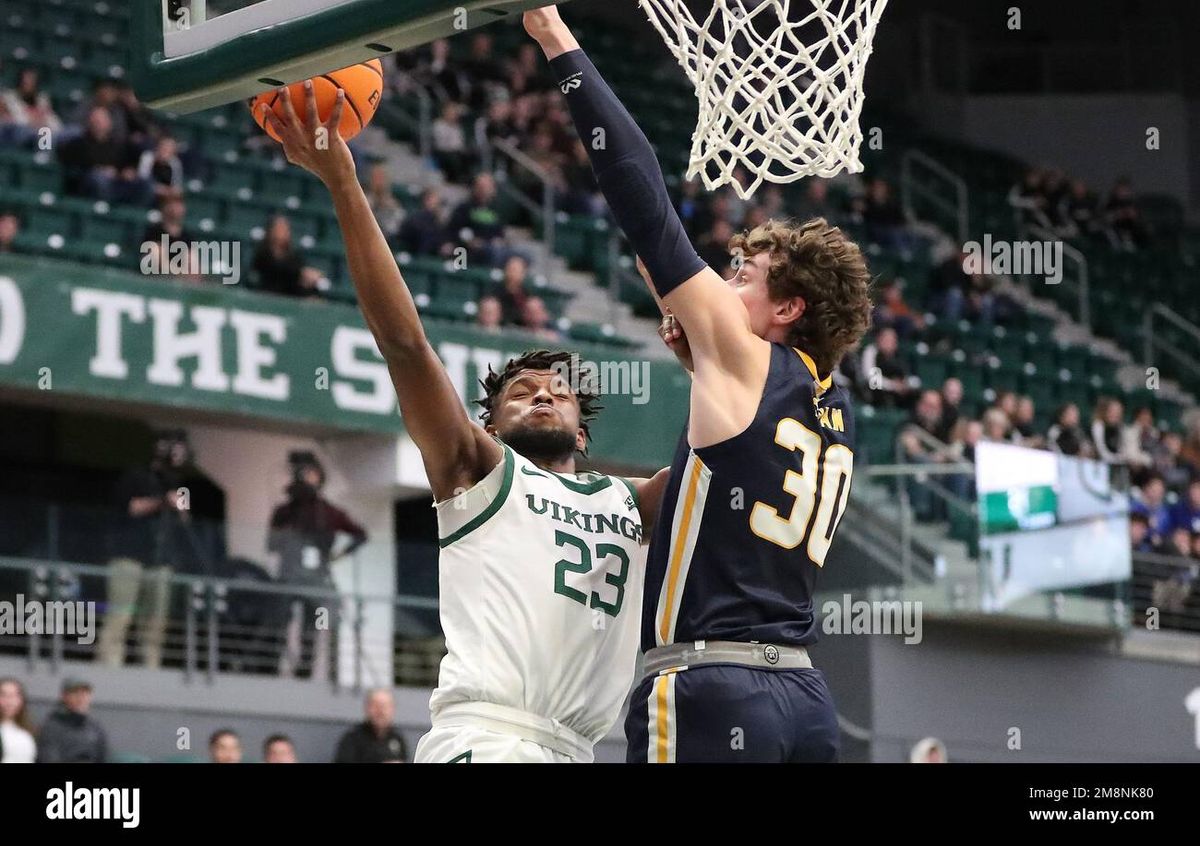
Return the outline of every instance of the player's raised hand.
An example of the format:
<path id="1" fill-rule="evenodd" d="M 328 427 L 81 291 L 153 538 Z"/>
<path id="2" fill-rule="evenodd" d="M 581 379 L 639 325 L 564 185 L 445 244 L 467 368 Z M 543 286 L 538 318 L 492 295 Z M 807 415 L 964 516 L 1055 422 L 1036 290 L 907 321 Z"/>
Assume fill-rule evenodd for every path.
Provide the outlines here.
<path id="1" fill-rule="evenodd" d="M 523 23 L 527 33 L 542 47 L 547 59 L 552 59 L 561 54 L 579 48 L 578 43 L 562 20 L 555 4 L 525 12 L 523 16 Z"/>
<path id="2" fill-rule="evenodd" d="M 356 178 L 353 158 L 338 129 L 345 104 L 345 92 L 339 89 L 329 120 L 321 123 L 312 81 L 308 80 L 304 83 L 305 97 L 304 116 L 297 115 L 286 87 L 280 90 L 282 117 L 276 114 L 265 104 L 261 105 L 266 120 L 280 137 L 287 160 L 308 170 L 330 186 L 342 180 Z"/>

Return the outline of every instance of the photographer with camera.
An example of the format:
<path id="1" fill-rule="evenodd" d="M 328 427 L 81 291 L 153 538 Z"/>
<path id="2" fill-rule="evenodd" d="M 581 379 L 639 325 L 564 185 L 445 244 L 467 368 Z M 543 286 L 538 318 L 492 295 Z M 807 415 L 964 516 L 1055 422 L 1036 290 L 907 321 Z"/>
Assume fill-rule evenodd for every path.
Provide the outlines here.
<path id="1" fill-rule="evenodd" d="M 312 595 L 297 598 L 294 602 L 281 674 L 308 677 L 313 675 L 315 654 L 328 655 L 331 663 L 335 653 L 332 633 L 337 630 L 339 603 L 331 573 L 330 564 L 349 555 L 367 541 L 367 532 L 343 511 L 320 496 L 327 477 L 324 468 L 316 456 L 309 452 L 293 452 L 288 456 L 293 478 L 286 489 L 287 501 L 276 507 L 271 518 L 268 549 L 280 554 L 279 581 L 284 585 L 319 589 L 329 592 L 327 597 Z M 350 543 L 334 555 L 333 549 L 339 532 L 350 536 Z M 321 674 L 332 678 L 332 673 Z"/>

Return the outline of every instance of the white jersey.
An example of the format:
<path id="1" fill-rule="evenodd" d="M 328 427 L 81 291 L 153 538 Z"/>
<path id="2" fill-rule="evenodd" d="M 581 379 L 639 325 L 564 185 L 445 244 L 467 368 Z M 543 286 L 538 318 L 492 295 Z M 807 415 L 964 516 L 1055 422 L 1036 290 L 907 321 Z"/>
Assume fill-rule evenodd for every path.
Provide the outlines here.
<path id="1" fill-rule="evenodd" d="M 645 557 L 637 498 L 630 483 L 618 477 L 588 473 L 566 475 L 544 470 L 502 444 L 505 458 L 471 490 L 437 504 L 440 544 L 440 615 L 448 651 L 440 666 L 439 683 L 429 702 L 436 723 L 439 711 L 457 703 L 491 703 L 553 720 L 594 743 L 609 731 L 632 684 L 638 646 Z"/>

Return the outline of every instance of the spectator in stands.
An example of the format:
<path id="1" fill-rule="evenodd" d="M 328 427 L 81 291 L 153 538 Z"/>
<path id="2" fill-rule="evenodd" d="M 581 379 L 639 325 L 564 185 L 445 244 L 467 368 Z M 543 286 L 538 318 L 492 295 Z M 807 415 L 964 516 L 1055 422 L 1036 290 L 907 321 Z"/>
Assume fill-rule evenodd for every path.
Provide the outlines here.
<path id="1" fill-rule="evenodd" d="M 1170 522 L 1173 529 L 1182 528 L 1194 535 L 1200 535 L 1200 479 L 1193 479 L 1188 485 L 1185 493 L 1175 505 L 1170 509 Z"/>
<path id="2" fill-rule="evenodd" d="M 504 91 L 504 71 L 501 61 L 494 55 L 494 40 L 492 35 L 485 31 L 477 31 L 471 37 L 468 55 L 463 65 L 471 84 L 471 98 L 468 102 L 475 108 L 481 108 L 486 104 L 489 94 L 496 90 Z"/>
<path id="3" fill-rule="evenodd" d="M 752 230 L 767 222 L 768 217 L 765 211 L 761 205 L 752 205 L 747 210 L 743 223 L 743 228 L 747 230 Z"/>
<path id="4" fill-rule="evenodd" d="M 469 171 L 471 163 L 467 148 L 466 135 L 462 122 L 462 108 L 457 102 L 447 101 L 442 106 L 438 116 L 431 124 L 431 138 L 433 157 L 438 167 L 450 182 L 461 181 Z"/>
<path id="5" fill-rule="evenodd" d="M 119 102 L 120 97 L 117 81 L 110 79 L 99 79 L 93 85 L 92 96 L 79 107 L 70 123 L 81 126 L 88 124 L 91 112 L 96 108 L 104 108 L 111 121 L 111 131 L 114 138 L 121 143 L 125 143 L 128 139 L 129 130 L 126 121 L 126 114 Z"/>
<path id="6" fill-rule="evenodd" d="M 243 752 L 240 737 L 236 732 L 228 728 L 216 730 L 210 737 L 208 745 L 210 762 L 217 764 L 234 764 L 241 763 L 243 759 Z"/>
<path id="7" fill-rule="evenodd" d="M 974 463 L 976 455 L 976 448 L 979 442 L 983 440 L 984 432 L 982 421 L 960 418 L 957 423 L 949 439 L 952 448 L 953 460 Z M 957 477 L 951 477 L 951 481 L 955 481 Z M 967 496 L 964 491 L 959 496 Z"/>
<path id="8" fill-rule="evenodd" d="M 861 372 L 866 380 L 871 404 L 887 407 L 905 406 L 913 389 L 909 369 L 900 354 L 897 333 L 893 328 L 883 328 L 877 332 L 874 340 L 864 348 L 861 358 Z"/>
<path id="9" fill-rule="evenodd" d="M 407 749 L 403 736 L 394 724 L 395 702 L 392 690 L 385 688 L 379 688 L 369 692 L 365 701 L 365 720 L 347 731 L 340 740 L 334 758 L 334 763 L 404 763 L 407 759 Z"/>
<path id="10" fill-rule="evenodd" d="M 1013 186 L 1008 195 L 1008 204 L 1017 211 L 1019 222 L 1025 226 L 1037 227 L 1048 231 L 1053 227 L 1047 212 L 1047 199 L 1042 189 L 1043 172 L 1035 167 L 1027 170 L 1019 184 Z"/>
<path id="11" fill-rule="evenodd" d="M 1153 465 L 1153 455 L 1159 440 L 1158 430 L 1154 424 L 1153 412 L 1149 407 L 1141 406 L 1135 410 L 1132 423 L 1123 430 L 1122 437 L 1121 453 L 1127 463 L 1137 472 L 1143 472 Z"/>
<path id="12" fill-rule="evenodd" d="M 982 419 L 983 439 L 990 442 L 1003 443 L 1010 443 L 1012 439 L 1012 427 L 1010 418 L 1001 408 L 994 406 L 985 410 Z"/>
<path id="13" fill-rule="evenodd" d="M 1045 200 L 1044 212 L 1054 233 L 1063 235 L 1067 224 L 1067 219 L 1063 214 L 1062 204 L 1069 194 L 1069 188 L 1063 171 L 1055 167 L 1050 167 L 1043 174 L 1040 194 Z"/>
<path id="14" fill-rule="evenodd" d="M 311 297 L 318 295 L 321 277 L 318 271 L 305 265 L 304 256 L 294 245 L 290 222 L 285 215 L 275 215 L 268 224 L 266 234 L 255 253 L 252 266 L 258 278 L 258 287 L 261 291 L 291 296 Z"/>
<path id="15" fill-rule="evenodd" d="M 1062 232 L 1066 238 L 1096 238 L 1100 233 L 1099 213 L 1096 200 L 1083 180 L 1074 179 L 1068 192 L 1061 200 L 1059 218 L 1063 221 Z"/>
<path id="16" fill-rule="evenodd" d="M 1091 427 L 1091 438 L 1099 459 L 1106 462 L 1113 463 L 1122 461 L 1123 403 L 1113 398 L 1104 397 L 1098 400 Z"/>
<path id="17" fill-rule="evenodd" d="M 83 134 L 68 141 L 59 148 L 59 157 L 66 170 L 65 190 L 68 194 L 91 197 L 110 202 L 149 205 L 154 195 L 153 188 L 149 181 L 141 178 L 137 173 L 138 151 L 123 138 L 115 133 L 109 111 L 97 105 L 88 114 L 86 128 Z"/>
<path id="18" fill-rule="evenodd" d="M 77 677 L 66 677 L 61 688 L 61 699 L 58 706 L 46 719 L 38 736 L 37 763 L 105 763 L 108 755 L 108 741 L 104 729 L 90 714 L 92 698 L 92 687 L 90 683 Z"/>
<path id="19" fill-rule="evenodd" d="M 159 131 L 153 114 L 139 99 L 132 86 L 127 82 L 118 82 L 115 104 L 117 110 L 123 115 L 127 141 L 139 149 L 147 149 L 152 146 L 154 137 Z"/>
<path id="20" fill-rule="evenodd" d="M 924 317 L 908 305 L 903 296 L 902 281 L 894 278 L 884 283 L 879 293 L 873 315 L 873 325 L 877 328 L 893 328 L 901 339 L 906 339 L 925 327 Z"/>
<path id="21" fill-rule="evenodd" d="M 453 60 L 450 55 L 450 45 L 447 39 L 438 39 L 430 43 L 427 56 L 418 65 L 414 73 L 415 78 L 428 89 L 439 102 L 450 100 L 457 102 L 465 102 L 470 92 L 470 78 Z"/>
<path id="22" fill-rule="evenodd" d="M 1037 430 L 1035 408 L 1032 398 L 1028 396 L 1022 396 L 1017 399 L 1015 415 L 1012 421 L 1014 437 L 1020 445 L 1030 448 L 1040 449 L 1046 446 L 1045 438 Z"/>
<path id="23" fill-rule="evenodd" d="M 564 172 L 565 158 L 555 147 L 555 134 L 546 127 L 535 132 L 523 145 L 525 153 L 537 164 L 545 180 L 523 169 L 512 175 L 513 182 L 528 196 L 541 196 L 544 184 L 550 187 L 561 206 L 568 190 Z"/>
<path id="24" fill-rule="evenodd" d="M 911 419 L 902 428 L 897 438 L 903 460 L 908 463 L 919 464 L 946 462 L 953 457 L 953 452 L 936 438 L 942 417 L 942 402 L 940 392 L 927 388 L 920 393 L 914 406 Z M 927 485 L 918 483 L 911 477 L 908 481 L 910 499 L 918 520 L 926 521 L 941 516 L 941 505 Z"/>
<path id="25" fill-rule="evenodd" d="M 498 294 L 503 316 L 502 320 L 505 325 L 520 325 L 523 321 L 525 307 L 528 296 L 526 288 L 528 273 L 528 263 L 524 257 L 516 253 L 507 258 L 504 264 L 502 287 Z"/>
<path id="26" fill-rule="evenodd" d="M 263 746 L 263 762 L 270 764 L 292 764 L 299 763 L 294 743 L 286 734 L 273 734 L 266 739 Z"/>
<path id="27" fill-rule="evenodd" d="M 1148 521 L 1145 515 L 1133 513 L 1129 519 L 1131 548 L 1133 552 L 1151 553 L 1156 551 L 1150 534 Z"/>
<path id="28" fill-rule="evenodd" d="M 448 255 L 451 247 L 445 224 L 443 201 L 439 190 L 435 188 L 427 188 L 421 195 L 421 208 L 406 218 L 401 226 L 397 240 L 401 248 L 417 255 Z"/>
<path id="29" fill-rule="evenodd" d="M 557 343 L 562 341 L 561 333 L 552 326 L 553 318 L 541 297 L 533 296 L 526 299 L 523 306 L 521 324 L 523 328 L 542 339 L 552 343 Z"/>
<path id="30" fill-rule="evenodd" d="M 876 178 L 868 181 L 865 196 L 852 202 L 852 216 L 861 221 L 865 228 L 868 240 L 889 248 L 902 250 L 909 247 L 911 240 L 906 230 L 907 220 L 902 209 L 892 196 L 890 184 L 881 178 Z"/>
<path id="31" fill-rule="evenodd" d="M 946 259 L 931 270 L 929 281 L 926 308 L 940 319 L 950 322 L 956 322 L 961 318 L 964 307 L 966 292 L 971 286 L 971 277 L 964 270 L 968 257 L 967 252 L 959 251 Z"/>
<path id="32" fill-rule="evenodd" d="M 161 204 L 164 200 L 182 198 L 184 183 L 184 170 L 178 155 L 178 146 L 176 140 L 168 135 L 163 135 L 156 142 L 153 149 L 142 153 L 138 166 L 138 177 L 151 185 L 156 198 Z"/>
<path id="33" fill-rule="evenodd" d="M 480 173 L 473 180 L 470 198 L 461 203 L 451 216 L 449 227 L 452 237 L 467 247 L 470 260 L 489 265 L 498 264 L 506 247 L 502 217 L 496 205 L 496 187 L 494 177 L 489 173 Z"/>
<path id="34" fill-rule="evenodd" d="M 23 685 L 15 678 L 0 678 L 0 764 L 19 763 L 34 763 L 37 757 L 37 746 L 34 735 L 35 730 L 28 713 L 26 696 Z"/>
<path id="35" fill-rule="evenodd" d="M 1186 432 L 1179 449 L 1177 460 L 1188 467 L 1193 474 L 1200 474 L 1200 413 L 1192 412 L 1186 420 Z"/>
<path id="36" fill-rule="evenodd" d="M 834 219 L 834 210 L 828 199 L 828 181 L 818 177 L 809 177 L 804 184 L 804 192 L 802 196 L 794 205 L 794 215 L 796 219 L 802 221 L 814 218 L 823 218 L 830 222 Z"/>
<path id="37" fill-rule="evenodd" d="M 476 119 L 473 129 L 474 146 L 478 150 L 485 150 L 497 141 L 516 142 L 518 134 L 512 120 L 513 105 L 508 96 L 502 96 L 489 103 L 485 112 Z"/>
<path id="38" fill-rule="evenodd" d="M 40 90 L 38 69 L 27 66 L 18 72 L 16 82 L 12 89 L 0 89 L 0 146 L 20 147 L 34 144 L 43 128 L 55 134 L 62 129 L 62 123 L 52 106 L 48 96 Z"/>
<path id="39" fill-rule="evenodd" d="M 158 221 L 148 224 L 142 235 L 141 244 L 149 242 L 157 246 L 161 246 L 163 237 L 166 236 L 169 250 L 170 245 L 176 241 L 190 242 L 194 240 L 192 234 L 185 226 L 186 206 L 182 198 L 173 196 L 165 199 L 161 205 L 160 215 Z"/>
<path id="40" fill-rule="evenodd" d="M 1153 455 L 1152 471 L 1163 477 L 1169 489 L 1176 490 L 1186 486 L 1196 471 L 1182 458 L 1183 438 L 1179 433 L 1168 431 L 1162 434 Z"/>
<path id="41" fill-rule="evenodd" d="M 379 162 L 370 167 L 366 196 L 376 221 L 387 239 L 392 242 L 400 231 L 404 218 L 404 212 L 393 191 L 390 175 L 385 163 Z"/>
<path id="42" fill-rule="evenodd" d="M 1170 533 L 1172 522 L 1170 510 L 1165 500 L 1166 488 L 1163 479 L 1156 475 L 1151 475 L 1136 492 L 1130 507 L 1131 513 L 1141 514 L 1146 517 L 1152 541 L 1157 545 Z"/>
<path id="43" fill-rule="evenodd" d="M 701 259 L 725 279 L 732 275 L 731 258 L 728 245 L 734 234 L 731 224 L 725 219 L 717 218 L 712 223 L 708 232 L 703 235 L 696 243 L 696 250 Z"/>
<path id="44" fill-rule="evenodd" d="M 322 490 L 326 481 L 326 471 L 316 456 L 309 452 L 294 452 L 289 457 L 293 476 L 286 490 L 287 500 L 275 508 L 271 517 L 267 548 L 280 556 L 279 581 L 285 585 L 325 590 L 329 596 L 306 596 L 293 602 L 294 623 L 289 627 L 288 650 L 281 667 L 282 675 L 305 677 L 316 675 L 329 679 L 337 652 L 333 642 L 337 628 L 336 598 L 336 589 L 331 572 L 331 564 L 349 556 L 367 541 L 367 532 L 343 510 L 322 497 Z M 337 553 L 333 552 L 339 533 L 348 536 L 348 543 Z M 329 665 L 322 671 L 314 666 L 318 657 L 324 657 Z M 329 609 L 323 620 L 322 609 Z"/>
<path id="45" fill-rule="evenodd" d="M 1150 242 L 1149 234 L 1136 203 L 1131 182 L 1126 176 L 1115 183 L 1104 210 L 1104 217 L 1110 242 L 1116 248 L 1131 251 L 1146 247 Z"/>
<path id="46" fill-rule="evenodd" d="M 944 382 L 941 389 L 943 411 L 938 435 L 939 439 L 948 442 L 952 433 L 956 430 L 961 417 L 961 405 L 964 393 L 962 381 L 955 377 L 949 377 Z"/>
<path id="47" fill-rule="evenodd" d="M 1078 407 L 1075 403 L 1065 403 L 1056 411 L 1053 424 L 1048 431 L 1046 439 L 1049 448 L 1065 455 L 1081 457 L 1090 457 L 1095 451 L 1089 436 L 1080 425 L 1080 415 Z"/>
<path id="48" fill-rule="evenodd" d="M 581 139 L 575 138 L 571 143 L 563 168 L 563 175 L 566 187 L 562 201 L 565 212 L 576 214 L 585 214 L 600 218 L 604 217 L 606 210 L 606 204 L 595 180 L 587 150 Z"/>
<path id="49" fill-rule="evenodd" d="M 185 433 L 171 429 L 158 433 L 149 463 L 127 470 L 117 482 L 115 496 L 117 511 L 112 530 L 107 583 L 107 607 L 97 647 L 97 659 L 108 666 L 119 667 L 125 663 L 127 634 L 136 614 L 143 665 L 151 669 L 160 667 L 170 599 L 170 580 L 173 569 L 180 569 L 194 557 L 191 515 L 180 495 L 191 453 Z"/>
<path id="50" fill-rule="evenodd" d="M 768 218 L 778 218 L 787 216 L 785 209 L 785 201 L 781 186 L 774 184 L 768 184 L 760 188 L 756 195 L 761 198 L 759 202 Z"/>
<path id="51" fill-rule="evenodd" d="M 20 225 L 20 221 L 16 214 L 9 212 L 0 212 L 0 253 L 7 253 L 15 251 L 14 244 L 19 233 Z"/>
<path id="52" fill-rule="evenodd" d="M 497 333 L 501 332 L 504 314 L 500 299 L 493 295 L 486 295 L 479 300 L 477 307 L 476 328 L 488 333 Z"/>

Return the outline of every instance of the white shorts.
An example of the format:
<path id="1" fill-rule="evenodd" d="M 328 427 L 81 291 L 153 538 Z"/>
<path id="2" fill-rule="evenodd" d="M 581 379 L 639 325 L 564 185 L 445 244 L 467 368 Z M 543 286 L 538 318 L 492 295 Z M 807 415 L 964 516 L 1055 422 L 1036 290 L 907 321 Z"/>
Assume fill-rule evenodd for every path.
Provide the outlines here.
<path id="1" fill-rule="evenodd" d="M 502 733 L 467 725 L 436 726 L 421 738 L 416 746 L 414 763 L 575 763 L 574 758 L 513 734 Z"/>
<path id="2" fill-rule="evenodd" d="M 456 704 L 442 708 L 435 714 L 433 728 L 418 741 L 414 761 L 418 763 L 589 763 L 593 760 L 593 743 L 555 721 L 506 707 L 488 703 L 474 702 Z"/>

